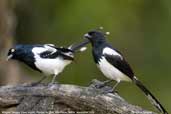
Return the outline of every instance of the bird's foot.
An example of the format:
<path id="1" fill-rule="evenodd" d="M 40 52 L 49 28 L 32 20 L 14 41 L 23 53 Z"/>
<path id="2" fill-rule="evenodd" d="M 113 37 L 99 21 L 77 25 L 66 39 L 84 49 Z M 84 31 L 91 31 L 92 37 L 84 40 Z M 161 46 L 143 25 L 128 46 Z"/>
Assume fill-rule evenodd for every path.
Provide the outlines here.
<path id="1" fill-rule="evenodd" d="M 47 85 L 50 87 L 51 87 L 51 86 L 59 84 L 59 82 L 52 82 Z"/>
<path id="2" fill-rule="evenodd" d="M 101 94 L 105 94 L 112 93 L 112 94 L 117 93 L 118 95 L 118 91 L 117 90 L 113 90 L 110 86 L 110 88 L 105 88 L 101 89 Z"/>
<path id="3" fill-rule="evenodd" d="M 103 88 L 107 85 L 106 84 L 110 82 L 110 80 L 109 80 L 102 82 L 96 79 L 93 79 L 90 84 L 89 87 L 98 89 Z"/>
<path id="4" fill-rule="evenodd" d="M 114 93 L 119 93 L 115 90 L 116 89 L 111 87 L 106 85 L 106 84 L 112 81 L 110 80 L 109 80 L 102 82 L 98 80 L 94 79 L 91 81 L 91 83 L 89 87 L 92 88 L 97 89 L 101 94 Z"/>
<path id="5" fill-rule="evenodd" d="M 46 79 L 46 76 L 43 76 L 39 81 L 28 84 L 27 86 L 31 86 L 30 87 L 39 85 L 39 83 L 40 85 L 42 81 Z"/>

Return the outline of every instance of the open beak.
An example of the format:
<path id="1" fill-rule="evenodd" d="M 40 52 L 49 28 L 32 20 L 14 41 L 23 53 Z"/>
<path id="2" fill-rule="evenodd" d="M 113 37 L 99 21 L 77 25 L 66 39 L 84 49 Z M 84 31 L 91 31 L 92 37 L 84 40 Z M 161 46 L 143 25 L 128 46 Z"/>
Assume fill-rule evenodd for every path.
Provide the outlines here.
<path id="1" fill-rule="evenodd" d="M 14 56 L 12 55 L 8 55 L 8 58 L 7 56 L 6 61 L 8 61 Z"/>

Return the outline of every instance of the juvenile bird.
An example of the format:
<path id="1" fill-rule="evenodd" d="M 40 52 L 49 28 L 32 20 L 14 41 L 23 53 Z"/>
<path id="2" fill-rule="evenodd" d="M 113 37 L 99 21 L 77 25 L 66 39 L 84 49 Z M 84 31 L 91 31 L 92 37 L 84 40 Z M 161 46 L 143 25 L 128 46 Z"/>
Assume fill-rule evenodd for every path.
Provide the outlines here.
<path id="1" fill-rule="evenodd" d="M 97 66 L 104 75 L 111 80 L 115 80 L 117 83 L 114 85 L 113 90 L 115 89 L 118 84 L 122 81 L 126 81 L 135 83 L 145 94 L 148 99 L 160 112 L 164 114 L 168 114 L 167 112 L 161 104 L 154 96 L 138 79 L 134 74 L 134 73 L 130 66 L 125 59 L 121 53 L 110 45 L 106 40 L 106 35 L 100 31 L 94 30 L 95 31 L 91 31 L 84 35 L 84 37 L 88 39 L 91 42 L 92 46 L 92 52 L 94 59 L 94 60 L 97 65 Z"/>
<path id="2" fill-rule="evenodd" d="M 52 79 L 51 83 L 54 83 L 56 76 L 63 71 L 65 67 L 71 63 L 74 59 L 74 56 L 75 52 L 80 51 L 82 51 L 82 48 L 86 48 L 84 46 L 89 42 L 88 40 L 86 41 L 84 41 L 81 43 L 69 46 L 68 48 L 60 47 L 56 47 L 55 45 L 51 44 L 46 44 L 40 45 L 42 44 L 29 45 L 25 45 L 21 44 L 17 45 L 13 48 L 9 49 L 7 60 L 12 59 L 14 59 L 23 62 L 27 65 L 33 69 L 43 73 L 46 74 L 36 83 L 39 83 L 44 80 L 47 76 L 48 75 L 53 75 L 53 79 Z"/>

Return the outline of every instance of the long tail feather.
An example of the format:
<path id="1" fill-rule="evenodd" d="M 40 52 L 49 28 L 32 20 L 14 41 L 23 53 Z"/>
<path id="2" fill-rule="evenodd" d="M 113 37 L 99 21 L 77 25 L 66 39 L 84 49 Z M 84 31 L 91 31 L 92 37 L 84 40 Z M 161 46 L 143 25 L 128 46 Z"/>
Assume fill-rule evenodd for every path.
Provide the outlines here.
<path id="1" fill-rule="evenodd" d="M 154 96 L 142 83 L 143 82 L 140 82 L 134 75 L 133 81 L 144 93 L 148 99 L 151 103 L 152 104 L 162 113 L 164 114 L 168 114 L 168 113 L 161 104 Z"/>

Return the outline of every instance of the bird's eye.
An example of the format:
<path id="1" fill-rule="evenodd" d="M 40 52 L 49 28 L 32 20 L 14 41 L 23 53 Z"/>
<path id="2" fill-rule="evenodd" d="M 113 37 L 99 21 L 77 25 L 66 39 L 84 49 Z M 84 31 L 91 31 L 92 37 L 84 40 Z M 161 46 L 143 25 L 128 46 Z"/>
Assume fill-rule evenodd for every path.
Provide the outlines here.
<path id="1" fill-rule="evenodd" d="M 12 48 L 11 51 L 12 53 L 16 50 Z"/>

